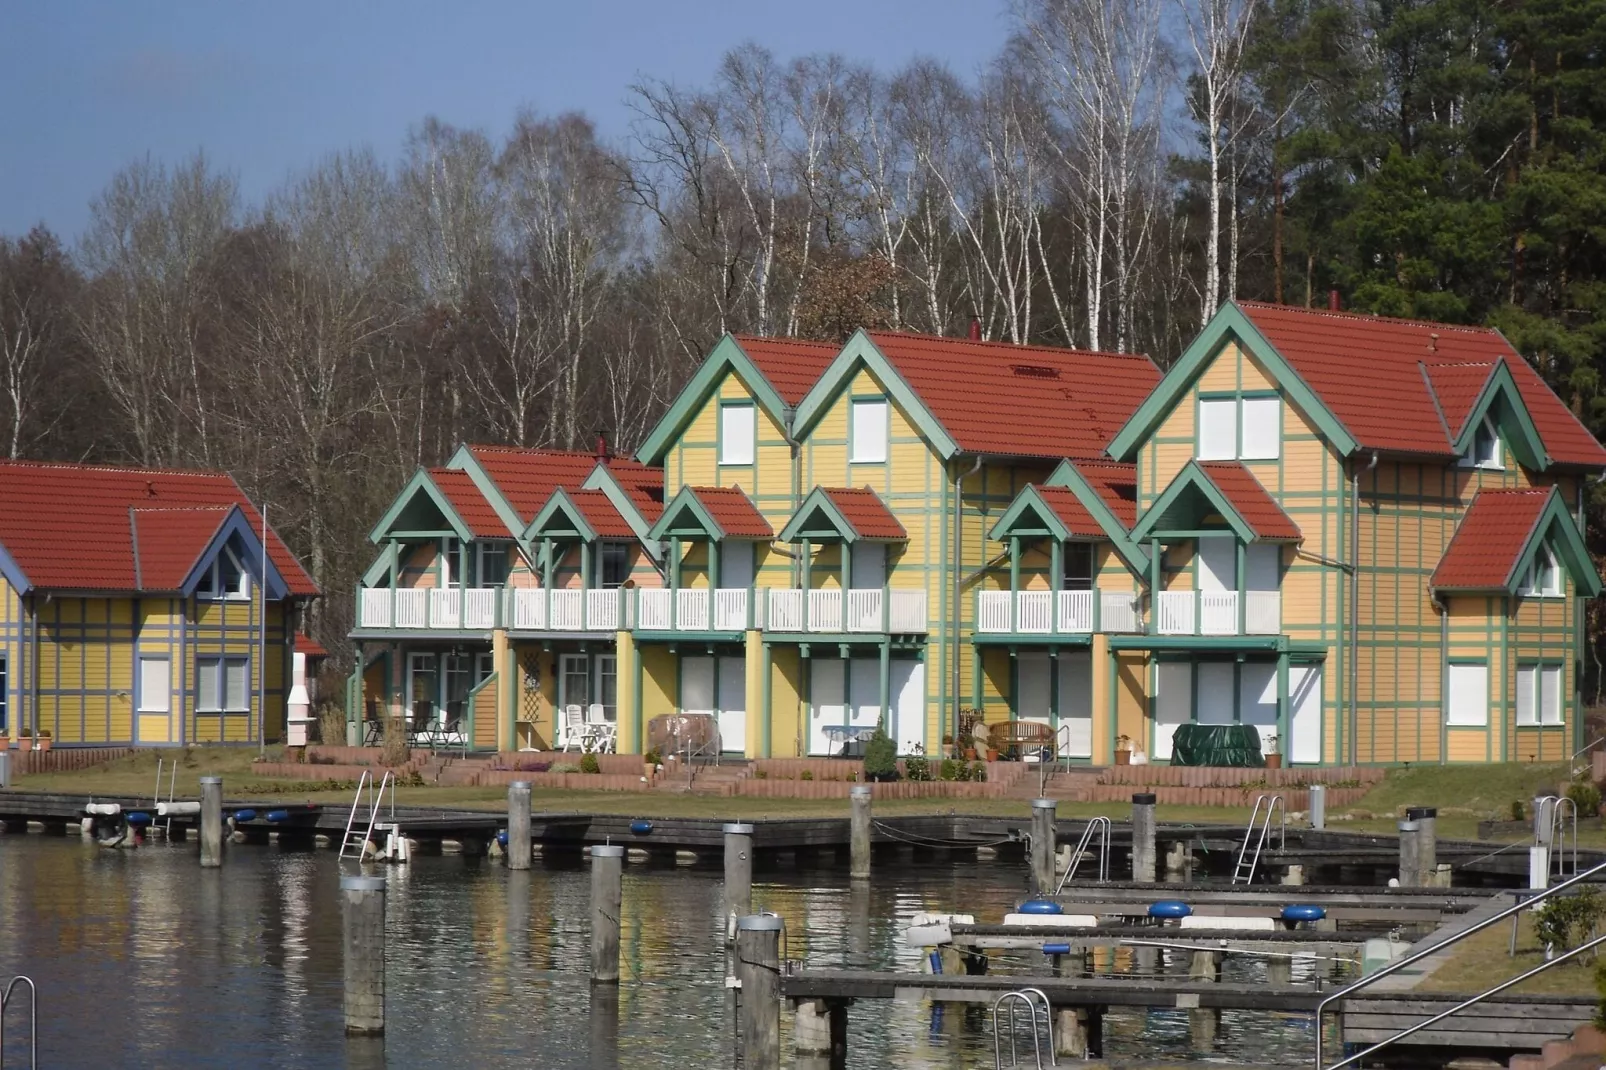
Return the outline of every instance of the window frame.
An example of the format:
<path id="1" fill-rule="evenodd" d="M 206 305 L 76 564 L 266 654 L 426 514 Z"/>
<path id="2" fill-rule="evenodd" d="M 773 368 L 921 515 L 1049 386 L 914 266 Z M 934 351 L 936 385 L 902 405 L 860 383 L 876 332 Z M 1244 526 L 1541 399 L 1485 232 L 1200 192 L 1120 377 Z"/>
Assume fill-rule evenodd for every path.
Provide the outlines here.
<path id="1" fill-rule="evenodd" d="M 752 467 L 756 464 L 757 450 L 756 403 L 752 401 L 720 400 L 718 408 L 718 421 L 716 439 L 716 459 L 718 467 Z M 727 456 L 727 415 L 736 410 L 745 410 L 747 414 L 748 448 L 747 460 L 730 460 Z"/>
<path id="2" fill-rule="evenodd" d="M 502 540 L 476 540 L 474 557 L 475 575 L 475 586 L 480 587 L 506 587 L 510 570 L 509 551 L 509 544 Z M 486 582 L 486 558 L 494 559 L 499 556 L 501 561 L 501 577 L 493 582 Z"/>
<path id="3" fill-rule="evenodd" d="M 199 714 L 217 715 L 250 713 L 252 697 L 250 655 L 224 653 L 196 655 L 195 711 Z M 229 702 L 229 669 L 231 665 L 243 667 L 243 700 L 238 706 Z M 209 667 L 215 667 L 217 674 L 217 692 L 215 705 L 207 705 L 204 684 L 204 672 Z"/>
<path id="4" fill-rule="evenodd" d="M 1282 460 L 1283 439 L 1283 412 L 1284 400 L 1280 392 L 1272 390 L 1249 390 L 1251 391 L 1199 392 L 1196 400 L 1193 456 L 1196 461 L 1239 461 L 1247 463 L 1268 463 Z M 1247 454 L 1245 446 L 1245 407 L 1247 402 L 1272 402 L 1276 405 L 1275 442 L 1270 453 L 1253 456 Z M 1206 405 L 1230 405 L 1232 414 L 1232 444 L 1229 453 L 1203 454 Z"/>
<path id="5" fill-rule="evenodd" d="M 140 714 L 170 714 L 172 710 L 172 657 L 167 654 L 154 655 L 138 654 L 135 659 L 136 683 L 138 690 L 135 704 L 136 712 Z M 144 671 L 145 662 L 161 662 L 166 666 L 167 686 L 162 695 L 162 705 L 158 707 L 149 704 Z"/>
<path id="6" fill-rule="evenodd" d="M 1097 544 L 1091 541 L 1075 540 L 1068 540 L 1063 545 L 1061 565 L 1060 589 L 1064 591 L 1090 591 L 1095 589 L 1098 571 L 1097 558 Z M 1085 578 L 1085 586 L 1074 585 L 1083 582 L 1084 577 L 1073 574 L 1071 570 L 1073 557 L 1085 553 L 1088 569 Z"/>
<path id="7" fill-rule="evenodd" d="M 1446 687 L 1444 719 L 1447 728 L 1466 728 L 1487 730 L 1489 726 L 1490 706 L 1488 661 L 1481 659 L 1452 660 L 1448 666 Z M 1470 720 L 1458 719 L 1454 700 L 1456 672 L 1456 668 L 1477 668 L 1482 670 L 1483 685 L 1482 696 L 1482 711 L 1480 720 Z"/>
<path id="8" fill-rule="evenodd" d="M 619 589 L 630 579 L 632 572 L 632 563 L 630 559 L 631 543 L 625 540 L 609 539 L 599 540 L 597 554 L 597 582 L 601 589 Z M 618 554 L 616 564 L 622 561 L 624 574 L 614 583 L 608 579 L 609 558 L 614 554 Z"/>
<path id="9" fill-rule="evenodd" d="M 1520 592 L 1524 597 L 1549 598 L 1564 598 L 1566 589 L 1560 564 L 1551 548 L 1547 545 L 1540 545 L 1528 566 Z M 1543 585 L 1539 582 L 1542 572 L 1548 574 L 1554 581 L 1554 585 Z"/>
<path id="10" fill-rule="evenodd" d="M 885 395 L 863 395 L 849 398 L 848 427 L 849 436 L 848 451 L 850 464 L 886 464 L 890 459 L 890 401 Z M 881 413 L 879 444 L 879 456 L 860 456 L 861 445 L 858 424 L 858 414 L 862 407 L 878 406 Z"/>
<path id="11" fill-rule="evenodd" d="M 196 596 L 199 600 L 216 602 L 247 601 L 251 600 L 251 575 L 237 554 L 228 546 L 224 544 L 208 566 L 196 590 Z M 233 588 L 225 588 L 223 584 L 223 570 L 224 554 L 238 572 L 239 578 Z"/>
<path id="12" fill-rule="evenodd" d="M 1459 457 L 1457 463 L 1458 467 L 1472 469 L 1505 470 L 1503 445 L 1497 428 L 1486 413 L 1480 420 L 1480 425 L 1467 451 Z M 1479 451 L 1479 443 L 1485 432 L 1492 443 L 1492 457 L 1484 458 Z"/>

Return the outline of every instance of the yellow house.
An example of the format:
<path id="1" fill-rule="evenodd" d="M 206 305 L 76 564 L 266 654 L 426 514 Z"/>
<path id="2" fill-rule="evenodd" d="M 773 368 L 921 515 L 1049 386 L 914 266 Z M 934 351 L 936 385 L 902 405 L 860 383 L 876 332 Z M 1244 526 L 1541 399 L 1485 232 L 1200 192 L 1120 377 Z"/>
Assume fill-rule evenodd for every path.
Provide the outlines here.
<path id="1" fill-rule="evenodd" d="M 12 736 L 49 734 L 54 745 L 170 745 L 273 742 L 283 738 L 288 670 L 298 606 L 319 594 L 311 579 L 227 474 L 8 461 L 0 469 L 0 723 Z"/>

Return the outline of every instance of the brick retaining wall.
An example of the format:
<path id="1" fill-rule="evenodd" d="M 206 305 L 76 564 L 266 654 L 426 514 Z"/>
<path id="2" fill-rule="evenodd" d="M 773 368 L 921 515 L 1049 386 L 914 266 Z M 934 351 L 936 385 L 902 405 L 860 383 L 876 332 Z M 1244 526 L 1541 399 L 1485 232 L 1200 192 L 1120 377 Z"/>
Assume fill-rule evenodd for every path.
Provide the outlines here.
<path id="1" fill-rule="evenodd" d="M 8 750 L 12 763 L 13 775 L 22 775 L 71 772 L 129 756 L 137 752 L 135 747 L 78 747 L 54 748 L 46 751 L 28 750 Z"/>

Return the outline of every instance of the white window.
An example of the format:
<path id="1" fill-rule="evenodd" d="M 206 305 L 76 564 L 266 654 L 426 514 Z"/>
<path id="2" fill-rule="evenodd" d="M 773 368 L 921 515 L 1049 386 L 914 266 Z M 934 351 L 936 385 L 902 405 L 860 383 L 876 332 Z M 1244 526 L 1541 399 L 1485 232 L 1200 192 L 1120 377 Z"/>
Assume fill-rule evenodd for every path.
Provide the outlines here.
<path id="1" fill-rule="evenodd" d="M 197 709 L 201 712 L 244 712 L 249 710 L 249 671 L 248 658 L 209 656 L 197 659 L 198 696 Z"/>
<path id="2" fill-rule="evenodd" d="M 1272 460 L 1279 457 L 1281 437 L 1281 403 L 1277 396 L 1240 398 L 1210 398 L 1199 401 L 1198 456 L 1199 460 Z"/>
<path id="3" fill-rule="evenodd" d="M 1538 666 L 1520 666 L 1517 671 L 1516 722 L 1519 726 L 1563 725 L 1562 694 L 1562 671 L 1559 665 Z"/>
<path id="4" fill-rule="evenodd" d="M 747 588 L 753 586 L 755 573 L 755 543 L 744 540 L 725 540 L 721 545 L 719 586 L 723 588 Z"/>
<path id="5" fill-rule="evenodd" d="M 1503 467 L 1499 437 L 1491 421 L 1486 416 L 1481 421 L 1468 452 L 1462 455 L 1458 462 L 1460 466 L 1499 469 Z"/>
<path id="6" fill-rule="evenodd" d="M 171 707 L 170 684 L 170 660 L 165 657 L 140 657 L 138 683 L 139 688 L 138 705 L 139 712 L 168 713 Z"/>
<path id="7" fill-rule="evenodd" d="M 721 406 L 720 417 L 719 463 L 723 465 L 750 465 L 754 463 L 755 443 L 755 407 L 750 404 L 730 404 Z"/>
<path id="8" fill-rule="evenodd" d="M 852 401 L 851 452 L 851 461 L 857 463 L 878 463 L 887 461 L 889 428 L 888 419 L 888 403 L 883 400 Z"/>
<path id="9" fill-rule="evenodd" d="M 1562 670 L 1560 666 L 1543 666 L 1540 671 L 1540 715 L 1541 725 L 1561 725 L 1563 721 L 1562 698 Z"/>
<path id="10" fill-rule="evenodd" d="M 250 598 L 250 578 L 232 549 L 224 546 L 198 582 L 196 592 L 199 597 L 207 599 L 244 600 Z"/>
<path id="11" fill-rule="evenodd" d="M 1561 571 L 1553 553 L 1550 548 L 1542 546 L 1537 552 L 1524 581 L 1522 591 L 1523 595 L 1557 597 L 1563 595 Z"/>
<path id="12" fill-rule="evenodd" d="M 1236 399 L 1206 399 L 1199 403 L 1198 459 L 1205 460 L 1237 459 L 1237 403 Z"/>
<path id="13" fill-rule="evenodd" d="M 1449 665 L 1449 690 L 1447 706 L 1447 724 L 1454 726 L 1486 727 L 1488 723 L 1488 674 L 1487 665 L 1483 663 L 1464 663 Z"/>

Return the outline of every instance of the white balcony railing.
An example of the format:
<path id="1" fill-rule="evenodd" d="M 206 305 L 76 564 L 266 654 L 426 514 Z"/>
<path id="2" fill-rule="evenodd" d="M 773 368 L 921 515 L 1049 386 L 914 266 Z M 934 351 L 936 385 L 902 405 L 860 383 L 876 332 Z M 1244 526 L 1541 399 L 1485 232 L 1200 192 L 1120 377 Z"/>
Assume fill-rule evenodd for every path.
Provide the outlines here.
<path id="1" fill-rule="evenodd" d="M 585 621 L 586 631 L 618 631 L 623 622 L 621 614 L 622 597 L 619 589 L 586 589 L 585 594 Z"/>
<path id="2" fill-rule="evenodd" d="M 1238 596 L 1236 591 L 1200 591 L 1199 596 L 1199 633 L 1205 635 L 1238 635 Z"/>
<path id="3" fill-rule="evenodd" d="M 925 634 L 928 628 L 927 592 L 923 589 L 889 589 L 888 632 L 896 634 Z"/>
<path id="4" fill-rule="evenodd" d="M 976 630 L 982 634 L 1059 635 L 1086 635 L 1095 632 L 1137 632 L 1142 624 L 1139 597 L 1131 592 L 1102 592 L 1090 590 L 1062 591 L 983 591 L 978 593 Z"/>
<path id="5" fill-rule="evenodd" d="M 646 631 L 667 631 L 673 629 L 673 591 L 667 588 L 647 588 L 636 591 L 637 606 L 636 615 L 636 628 Z"/>
<path id="6" fill-rule="evenodd" d="M 1142 631 L 1141 597 L 1133 592 L 1111 591 L 1100 591 L 1099 596 L 1099 626 L 1102 631 L 1108 633 L 1136 633 Z"/>
<path id="7" fill-rule="evenodd" d="M 1239 597 L 1237 591 L 1169 591 L 1160 593 L 1157 605 L 1156 630 L 1159 634 L 1202 635 L 1261 635 L 1278 634 L 1281 630 L 1281 596 L 1279 591 L 1246 591 L 1241 622 Z"/>
<path id="8" fill-rule="evenodd" d="M 709 630 L 709 591 L 705 589 L 677 589 L 675 593 L 676 624 L 680 630 L 704 632 Z"/>
<path id="9" fill-rule="evenodd" d="M 807 591 L 807 630 L 818 632 L 839 632 L 843 631 L 842 620 L 842 591 L 838 589 L 816 589 Z"/>
<path id="10" fill-rule="evenodd" d="M 1013 593 L 1008 591 L 979 591 L 976 618 L 976 631 L 984 633 L 1009 633 L 1012 629 L 1012 615 Z"/>
<path id="11" fill-rule="evenodd" d="M 865 633 L 880 632 L 884 630 L 883 620 L 884 594 L 882 589 L 849 589 L 846 593 L 846 618 L 844 622 L 844 630 L 848 632 Z"/>
<path id="12" fill-rule="evenodd" d="M 428 589 L 428 617 L 431 624 L 448 629 L 457 629 L 462 627 L 461 600 L 456 590 L 448 589 Z"/>
<path id="13" fill-rule="evenodd" d="M 728 632 L 745 631 L 749 624 L 749 615 L 750 591 L 744 587 L 714 590 L 714 615 L 713 626 L 715 631 Z"/>
<path id="14" fill-rule="evenodd" d="M 764 611 L 755 626 L 776 632 L 856 633 L 861 634 L 923 634 L 928 630 L 927 597 L 923 589 L 856 588 L 845 591 L 838 589 L 776 589 L 762 591 Z"/>
<path id="15" fill-rule="evenodd" d="M 512 626 L 515 630 L 538 631 L 549 630 L 549 608 L 548 591 L 540 588 L 515 588 L 510 593 L 512 597 Z"/>
<path id="16" fill-rule="evenodd" d="M 1247 591 L 1245 609 L 1245 633 L 1255 635 L 1281 634 L 1282 629 L 1281 620 L 1281 600 L 1280 591 L 1271 590 L 1267 591 Z"/>
<path id="17" fill-rule="evenodd" d="M 1016 593 L 1016 631 L 1021 633 L 1044 634 L 1052 631 L 1054 620 L 1054 602 L 1053 591 L 1022 591 Z"/>
<path id="18" fill-rule="evenodd" d="M 494 588 L 363 588 L 358 591 L 358 627 L 372 629 L 466 630 L 485 631 L 498 627 L 498 604 L 500 589 Z"/>
<path id="19" fill-rule="evenodd" d="M 769 630 L 780 632 L 803 632 L 805 628 L 805 592 L 800 589 L 768 589 L 767 594 L 767 621 Z"/>
<path id="20" fill-rule="evenodd" d="M 1068 634 L 1091 633 L 1094 629 L 1094 592 L 1090 590 L 1083 591 L 1057 591 L 1057 606 L 1056 627 L 1059 632 Z"/>
<path id="21" fill-rule="evenodd" d="M 1155 630 L 1160 634 L 1195 634 L 1194 591 L 1160 591 L 1156 599 Z"/>
<path id="22" fill-rule="evenodd" d="M 556 631 L 584 631 L 584 601 L 585 591 L 581 589 L 556 589 L 548 592 L 548 629 Z"/>

